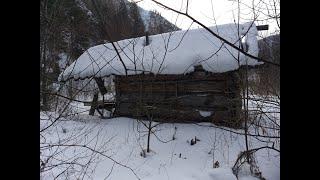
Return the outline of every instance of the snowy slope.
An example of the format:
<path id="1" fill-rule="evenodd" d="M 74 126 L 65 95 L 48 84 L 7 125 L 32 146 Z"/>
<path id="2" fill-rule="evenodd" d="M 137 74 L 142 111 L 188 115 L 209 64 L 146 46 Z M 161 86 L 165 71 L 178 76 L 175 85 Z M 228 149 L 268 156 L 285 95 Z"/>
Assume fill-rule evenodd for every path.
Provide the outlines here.
<path id="1" fill-rule="evenodd" d="M 193 70 L 193 65 L 200 64 L 208 71 L 217 73 L 222 72 L 231 71 L 239 68 L 239 64 L 235 58 L 238 56 L 238 51 L 223 43 L 218 39 L 214 37 L 204 29 L 200 29 L 194 29 L 187 31 L 178 31 L 150 36 L 150 44 L 145 47 L 145 37 L 129 39 L 116 42 L 115 44 L 125 65 L 128 70 L 128 74 L 134 74 L 141 71 L 165 74 L 182 74 Z M 91 47 L 86 51 L 60 75 L 59 79 L 61 80 L 85 78 L 94 76 L 99 77 L 107 76 L 112 74 L 125 75 L 124 67 L 111 43 Z M 257 31 L 256 26 L 250 22 L 240 25 L 240 34 L 246 34 L 246 42 L 248 46 L 248 53 L 257 56 L 258 54 Z M 209 28 L 227 40 L 239 46 L 238 38 L 237 24 L 226 24 Z M 253 59 L 247 57 L 240 52 L 240 65 L 248 64 L 251 65 L 261 64 Z"/>

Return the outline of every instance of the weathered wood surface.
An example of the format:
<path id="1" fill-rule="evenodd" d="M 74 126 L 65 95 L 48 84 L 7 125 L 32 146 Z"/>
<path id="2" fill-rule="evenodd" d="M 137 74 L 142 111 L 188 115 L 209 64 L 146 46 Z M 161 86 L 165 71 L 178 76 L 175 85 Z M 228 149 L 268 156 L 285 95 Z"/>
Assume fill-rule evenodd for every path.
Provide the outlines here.
<path id="1" fill-rule="evenodd" d="M 116 103 L 113 101 L 108 101 L 102 102 L 104 101 L 100 100 L 98 101 L 97 101 L 96 105 L 99 106 L 106 105 L 106 106 L 110 105 L 114 105 Z M 91 106 L 92 102 L 84 102 L 84 106 Z"/>
<path id="2" fill-rule="evenodd" d="M 196 95 L 186 95 L 177 97 L 169 98 L 163 98 L 163 96 L 157 96 L 143 97 L 143 99 L 141 99 L 137 96 L 121 96 L 118 100 L 122 103 L 135 103 L 140 101 L 145 103 L 148 104 L 153 104 L 159 106 L 167 106 L 170 104 L 174 104 L 177 106 L 183 106 L 195 108 L 209 108 L 224 107 L 228 107 L 234 105 L 240 106 L 241 104 L 241 99 L 239 98 L 226 98 L 226 96 L 219 95 L 206 94 L 208 95 L 200 95 L 194 94 Z"/>
<path id="3" fill-rule="evenodd" d="M 116 90 L 116 110 L 115 114 L 118 116 L 123 116 L 145 118 L 151 116 L 156 120 L 166 122 L 200 122 L 207 121 L 231 127 L 240 127 L 240 116 L 242 105 L 239 84 L 239 77 L 237 72 L 230 72 L 218 74 L 214 74 L 200 71 L 201 73 L 192 73 L 185 75 L 156 75 L 151 74 L 143 75 L 116 76 L 115 80 Z M 213 112 L 210 117 L 202 117 L 198 110 Z"/>
<path id="4" fill-rule="evenodd" d="M 100 76 L 99 78 L 95 77 L 94 79 L 98 86 L 100 93 L 103 95 L 107 93 L 107 90 L 104 84 L 104 82 L 102 78 Z"/>
<path id="5" fill-rule="evenodd" d="M 97 106 L 98 97 L 98 93 L 95 93 L 92 101 L 91 106 L 89 113 L 89 115 L 92 115 L 93 116 Z"/>
<path id="6" fill-rule="evenodd" d="M 143 119 L 148 119 L 152 116 L 154 121 L 165 122 L 188 123 L 197 122 L 212 122 L 218 125 L 222 125 L 230 127 L 239 128 L 241 124 L 240 119 L 236 115 L 232 115 L 231 109 L 207 109 L 212 111 L 212 115 L 207 117 L 203 117 L 199 111 L 200 110 L 189 108 L 181 108 L 155 107 L 151 108 L 150 106 L 143 107 L 127 103 L 125 103 L 120 106 L 125 109 L 119 111 L 116 116 L 122 116 L 133 117 Z"/>
<path id="7" fill-rule="evenodd" d="M 269 29 L 269 25 L 260 25 L 256 26 L 256 27 L 258 31 L 267 30 Z"/>

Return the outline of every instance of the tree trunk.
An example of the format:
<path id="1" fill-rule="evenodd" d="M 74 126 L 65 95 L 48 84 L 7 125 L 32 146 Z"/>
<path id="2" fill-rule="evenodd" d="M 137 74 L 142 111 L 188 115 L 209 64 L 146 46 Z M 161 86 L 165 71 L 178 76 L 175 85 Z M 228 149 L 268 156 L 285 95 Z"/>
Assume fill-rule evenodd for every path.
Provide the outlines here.
<path id="1" fill-rule="evenodd" d="M 41 110 L 46 111 L 49 109 L 48 106 L 47 82 L 47 77 L 46 70 L 47 66 L 46 53 L 46 44 L 44 44 L 43 51 L 41 55 L 42 55 L 42 60 L 40 64 L 40 69 L 41 83 L 40 92 L 41 90 L 40 96 L 41 94 L 42 105 Z"/>
<path id="2" fill-rule="evenodd" d="M 49 110 L 48 105 L 48 97 L 47 92 L 48 94 L 47 90 L 46 85 L 47 87 L 46 83 L 47 84 L 45 80 L 43 80 L 41 86 L 42 86 L 41 89 L 42 105 L 41 110 L 45 111 Z"/>

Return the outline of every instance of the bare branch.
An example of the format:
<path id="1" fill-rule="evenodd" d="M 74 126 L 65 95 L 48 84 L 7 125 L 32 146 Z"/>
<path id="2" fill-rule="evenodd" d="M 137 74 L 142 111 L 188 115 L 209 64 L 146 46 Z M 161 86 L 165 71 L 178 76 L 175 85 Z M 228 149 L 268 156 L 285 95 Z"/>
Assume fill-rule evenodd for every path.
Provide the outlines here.
<path id="1" fill-rule="evenodd" d="M 280 64 L 264 60 L 258 57 L 252 55 L 246 52 L 240 48 L 236 46 L 214 32 L 206 26 L 191 16 L 185 13 L 178 11 L 163 4 L 157 1 L 153 0 L 152 1 L 161 6 L 172 11 L 185 16 L 192 20 L 194 22 L 195 22 L 212 34 L 212 35 L 221 40 L 233 48 L 237 50 L 245 55 L 249 57 L 257 60 L 263 62 L 274 65 L 280 67 Z"/>

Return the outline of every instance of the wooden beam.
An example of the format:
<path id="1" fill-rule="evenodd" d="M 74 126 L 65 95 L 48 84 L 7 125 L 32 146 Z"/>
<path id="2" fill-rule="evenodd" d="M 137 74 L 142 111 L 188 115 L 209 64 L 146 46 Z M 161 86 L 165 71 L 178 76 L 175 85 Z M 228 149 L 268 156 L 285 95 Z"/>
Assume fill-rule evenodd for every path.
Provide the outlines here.
<path id="1" fill-rule="evenodd" d="M 100 93 L 103 95 L 107 93 L 107 90 L 105 86 L 104 87 L 104 82 L 102 78 L 100 77 L 95 77 L 94 79 L 96 82 L 98 86 Z"/>
<path id="2" fill-rule="evenodd" d="M 98 95 L 98 93 L 95 93 L 92 101 L 91 106 L 89 113 L 89 115 L 93 116 L 95 111 L 97 107 Z"/>
<path id="3" fill-rule="evenodd" d="M 267 30 L 269 29 L 269 25 L 258 25 L 260 26 L 256 26 L 256 27 L 258 31 Z"/>

